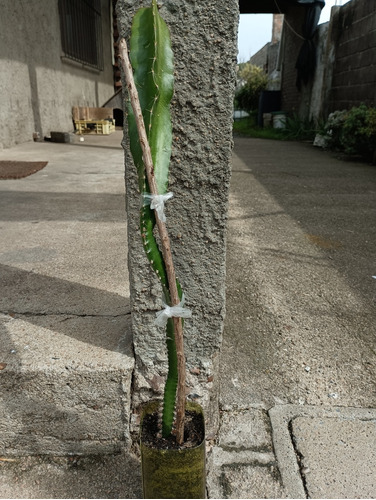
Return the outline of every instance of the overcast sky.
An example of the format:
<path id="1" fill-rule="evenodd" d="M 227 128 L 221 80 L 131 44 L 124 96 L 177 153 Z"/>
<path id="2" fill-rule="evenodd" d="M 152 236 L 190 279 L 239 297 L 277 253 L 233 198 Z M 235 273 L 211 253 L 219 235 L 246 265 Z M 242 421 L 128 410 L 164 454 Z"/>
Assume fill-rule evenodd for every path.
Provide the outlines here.
<path id="1" fill-rule="evenodd" d="M 238 62 L 245 62 L 267 43 L 271 41 L 272 29 L 272 14 L 241 14 L 240 18 L 238 40 Z M 335 5 L 342 5 L 351 0 L 326 0 L 325 5 L 322 11 L 320 19 L 320 24 L 329 20 L 331 7 Z M 375 1 L 373 0 L 365 0 L 368 1 Z"/>

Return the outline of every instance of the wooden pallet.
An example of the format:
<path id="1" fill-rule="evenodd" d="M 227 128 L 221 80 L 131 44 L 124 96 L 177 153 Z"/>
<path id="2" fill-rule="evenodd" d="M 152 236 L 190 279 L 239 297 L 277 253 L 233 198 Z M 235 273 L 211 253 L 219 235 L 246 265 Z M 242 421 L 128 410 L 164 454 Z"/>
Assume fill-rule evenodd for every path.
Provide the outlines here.
<path id="1" fill-rule="evenodd" d="M 74 120 L 77 135 L 78 134 L 93 134 L 108 135 L 115 131 L 115 123 L 113 119 L 109 120 Z"/>

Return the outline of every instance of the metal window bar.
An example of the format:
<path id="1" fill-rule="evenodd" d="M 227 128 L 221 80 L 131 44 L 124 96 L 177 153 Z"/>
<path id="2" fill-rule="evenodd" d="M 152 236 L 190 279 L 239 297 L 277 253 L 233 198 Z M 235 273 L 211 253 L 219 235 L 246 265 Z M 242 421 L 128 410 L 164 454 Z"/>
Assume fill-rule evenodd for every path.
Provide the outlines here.
<path id="1" fill-rule="evenodd" d="M 101 14 L 101 0 L 59 0 L 59 9 L 62 47 L 65 57 L 95 68 L 103 71 L 102 23 Z"/>

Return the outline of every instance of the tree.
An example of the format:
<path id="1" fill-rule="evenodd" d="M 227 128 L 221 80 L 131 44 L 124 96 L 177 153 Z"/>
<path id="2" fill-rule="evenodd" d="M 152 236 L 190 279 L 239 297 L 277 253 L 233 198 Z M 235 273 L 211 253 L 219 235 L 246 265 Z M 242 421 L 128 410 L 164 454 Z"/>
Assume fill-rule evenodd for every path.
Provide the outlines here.
<path id="1" fill-rule="evenodd" d="M 235 94 L 235 106 L 237 109 L 241 109 L 245 111 L 250 112 L 257 109 L 258 107 L 259 98 L 261 91 L 265 89 L 267 84 L 267 76 L 262 68 L 248 62 L 246 63 L 242 63 L 238 68 L 238 89 Z"/>

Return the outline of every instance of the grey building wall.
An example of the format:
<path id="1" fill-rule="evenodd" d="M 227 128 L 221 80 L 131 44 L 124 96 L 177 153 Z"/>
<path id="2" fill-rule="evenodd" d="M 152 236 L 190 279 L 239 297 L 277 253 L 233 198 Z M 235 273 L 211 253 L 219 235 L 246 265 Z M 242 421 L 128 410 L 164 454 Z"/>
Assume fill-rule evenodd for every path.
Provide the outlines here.
<path id="1" fill-rule="evenodd" d="M 100 71 L 85 69 L 76 64 L 70 64 L 61 60 L 62 51 L 60 36 L 60 25 L 58 7 L 58 0 L 33 0 L 28 2 L 0 0 L 0 119 L 1 123 L 0 134 L 0 148 L 7 148 L 15 144 L 33 140 L 33 132 L 39 132 L 41 138 L 52 131 L 73 131 L 73 126 L 71 110 L 72 106 L 101 106 L 113 93 L 112 47 L 111 30 L 110 0 L 102 0 L 102 23 L 104 70 Z"/>
<path id="2" fill-rule="evenodd" d="M 270 75 L 273 71 L 277 69 L 278 60 L 280 44 L 279 42 L 273 43 L 269 42 L 250 58 L 249 62 L 252 64 L 262 68 L 266 73 Z"/>
<path id="3" fill-rule="evenodd" d="M 238 5 L 237 0 L 208 0 L 204 2 L 185 0 L 165 0 L 160 10 L 170 29 L 175 62 L 175 90 L 171 106 L 173 129 L 173 148 L 170 169 L 170 190 L 174 192 L 174 198 L 167 203 L 166 214 L 177 275 L 186 294 L 186 306 L 192 310 L 193 316 L 183 324 L 187 359 L 189 392 L 197 394 L 206 411 L 210 429 L 215 427 L 217 418 L 218 372 L 217 368 L 225 311 L 225 281 L 226 227 L 232 141 L 233 103 L 237 49 Z M 164 330 L 154 326 L 155 313 L 162 308 L 161 286 L 151 269 L 143 250 L 139 228 L 139 196 L 135 170 L 125 141 L 129 259 L 133 333 L 136 364 L 134 380 L 134 407 L 154 394 L 161 394 L 167 367 Z M 150 6 L 150 1 L 118 0 L 117 9 L 122 36 L 128 37 L 132 16 L 138 6 Z"/>
<path id="4" fill-rule="evenodd" d="M 268 49 L 271 44 L 270 42 L 266 44 L 257 52 L 250 58 L 249 62 L 254 65 L 260 67 L 265 71 L 267 71 L 268 61 Z"/>

